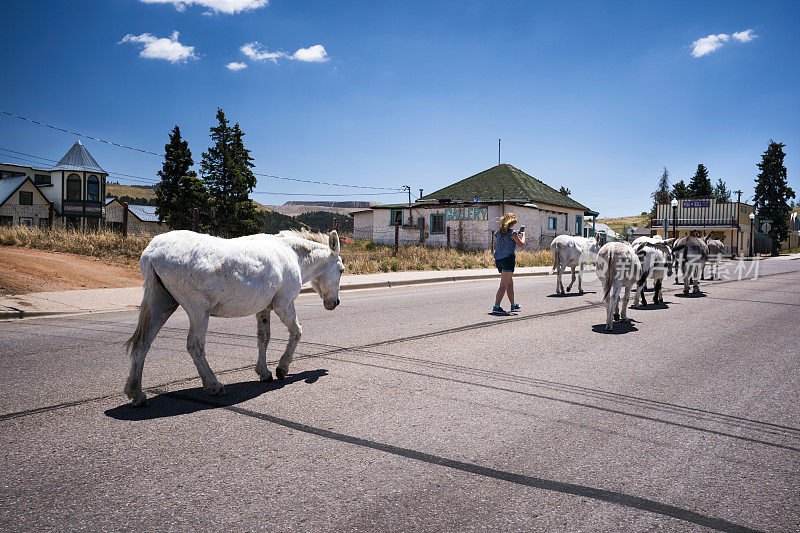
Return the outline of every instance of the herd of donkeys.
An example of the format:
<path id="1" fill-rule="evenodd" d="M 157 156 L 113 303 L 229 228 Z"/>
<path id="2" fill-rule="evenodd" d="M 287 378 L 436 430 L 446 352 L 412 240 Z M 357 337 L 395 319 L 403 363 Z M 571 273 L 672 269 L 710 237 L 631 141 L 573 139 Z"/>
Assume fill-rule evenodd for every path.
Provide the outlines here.
<path id="1" fill-rule="evenodd" d="M 664 239 L 660 236 L 640 237 L 632 242 L 609 242 L 601 247 L 595 239 L 576 236 L 560 235 L 553 240 L 550 247 L 554 263 L 553 269 L 557 276 L 556 294 L 563 294 L 570 291 L 575 283 L 577 268 L 578 290 L 582 293 L 581 281 L 584 265 L 589 262 L 595 262 L 597 275 L 603 285 L 603 299 L 606 309 L 606 330 L 612 330 L 614 321 L 628 322 L 626 314 L 631 290 L 635 291 L 634 307 L 647 304 L 644 292 L 648 278 L 654 280 L 653 304 L 663 303 L 662 284 L 665 277 L 672 276 L 674 271 L 677 284 L 679 272 L 683 273 L 684 295 L 690 294 L 690 283 L 693 287 L 692 292 L 699 293 L 699 280 L 703 279 L 706 263 L 710 265 L 712 280 L 718 277 L 718 266 L 724 251 L 724 242 L 707 235 L 692 234 L 678 239 Z M 566 268 L 571 268 L 572 280 L 565 290 L 562 280 L 562 274 Z M 622 299 L 622 312 L 618 309 Z"/>

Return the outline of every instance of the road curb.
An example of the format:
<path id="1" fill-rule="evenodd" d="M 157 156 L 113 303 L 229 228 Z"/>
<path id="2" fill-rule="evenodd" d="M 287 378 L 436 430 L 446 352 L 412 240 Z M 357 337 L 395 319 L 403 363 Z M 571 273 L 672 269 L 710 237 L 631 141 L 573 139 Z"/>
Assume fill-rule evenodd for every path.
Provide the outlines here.
<path id="1" fill-rule="evenodd" d="M 26 311 L 22 310 L 8 311 L 0 311 L 0 320 L 7 320 L 42 317 L 57 316 L 76 315 L 96 313 L 113 312 L 138 309 L 140 306 L 124 306 L 122 307 L 109 308 L 86 310 L 88 309 L 78 309 L 63 311 Z"/>

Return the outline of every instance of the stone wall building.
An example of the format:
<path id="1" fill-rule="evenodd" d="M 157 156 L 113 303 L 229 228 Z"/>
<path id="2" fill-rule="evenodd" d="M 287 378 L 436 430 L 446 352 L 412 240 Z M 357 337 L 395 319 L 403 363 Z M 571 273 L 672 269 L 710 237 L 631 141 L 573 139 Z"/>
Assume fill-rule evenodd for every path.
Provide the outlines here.
<path id="1" fill-rule="evenodd" d="M 128 205 L 128 214 L 127 221 L 129 234 L 145 235 L 143 234 L 156 235 L 169 231 L 168 224 L 159 222 L 155 206 L 132 205 Z M 115 231 L 122 231 L 125 206 L 116 199 L 110 198 L 106 200 L 105 211 L 105 219 L 106 227 Z"/>
<path id="2" fill-rule="evenodd" d="M 534 250 L 548 248 L 554 237 L 561 234 L 584 235 L 584 216 L 596 217 L 598 213 L 511 165 L 503 164 L 491 168 L 424 196 L 412 204 L 383 205 L 351 213 L 354 218 L 354 238 L 359 239 L 372 239 L 375 243 L 394 244 L 396 231 L 400 245 L 451 246 L 458 249 L 471 250 L 493 249 L 494 234 L 499 227 L 499 220 L 506 212 L 513 212 L 518 218 L 516 229 L 526 225 L 527 244 L 525 249 Z M 589 233 L 594 236 L 593 228 Z"/>
<path id="3" fill-rule="evenodd" d="M 0 180 L 0 225 L 26 225 L 32 227 L 48 227 L 50 222 L 50 203 L 28 176 L 8 178 Z"/>

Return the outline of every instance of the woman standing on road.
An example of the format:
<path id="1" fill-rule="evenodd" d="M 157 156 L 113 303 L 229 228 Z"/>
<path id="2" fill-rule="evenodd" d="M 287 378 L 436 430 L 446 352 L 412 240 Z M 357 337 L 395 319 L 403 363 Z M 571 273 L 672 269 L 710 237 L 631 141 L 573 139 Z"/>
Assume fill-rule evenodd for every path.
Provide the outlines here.
<path id="1" fill-rule="evenodd" d="M 496 266 L 501 275 L 500 286 L 497 292 L 495 302 L 492 313 L 503 315 L 509 314 L 499 306 L 507 293 L 511 306 L 509 311 L 517 311 L 521 309 L 514 299 L 513 273 L 515 268 L 515 252 L 517 245 L 524 248 L 525 242 L 524 225 L 519 233 L 512 229 L 518 220 L 513 213 L 507 213 L 500 219 L 500 228 L 495 234 L 495 245 L 494 256 Z"/>

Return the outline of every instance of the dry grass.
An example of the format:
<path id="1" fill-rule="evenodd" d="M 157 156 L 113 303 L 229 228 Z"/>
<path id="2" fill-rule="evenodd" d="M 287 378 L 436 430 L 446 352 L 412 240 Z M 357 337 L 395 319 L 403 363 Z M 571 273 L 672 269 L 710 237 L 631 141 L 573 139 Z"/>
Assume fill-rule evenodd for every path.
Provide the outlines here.
<path id="1" fill-rule="evenodd" d="M 0 227 L 0 245 L 25 247 L 48 251 L 70 253 L 89 256 L 98 258 L 107 263 L 138 268 L 138 263 L 141 253 L 150 241 L 151 236 L 130 236 L 124 239 L 121 234 L 109 231 L 103 231 L 82 233 L 62 228 L 47 229 L 29 228 L 21 226 Z"/>
<path id="2" fill-rule="evenodd" d="M 418 246 L 399 246 L 397 257 L 392 257 L 392 246 L 377 245 L 371 241 L 357 241 L 342 247 L 342 258 L 349 274 L 362 274 L 418 270 L 451 270 L 481 268 L 494 268 L 494 259 L 490 251 L 468 252 Z M 552 266 L 552 257 L 548 249 L 535 252 L 517 251 L 517 266 Z"/>
<path id="3" fill-rule="evenodd" d="M 649 225 L 651 217 L 640 215 L 638 216 L 623 217 L 613 218 L 597 219 L 597 222 L 603 223 L 609 226 L 614 231 L 619 234 L 623 232 L 623 230 L 631 226 L 644 227 Z"/>
<path id="4" fill-rule="evenodd" d="M 139 257 L 150 240 L 149 236 L 131 236 L 124 238 L 118 233 L 107 231 L 83 233 L 61 228 L 46 230 L 16 226 L 0 227 L 0 245 L 25 247 L 49 251 L 70 253 L 96 257 L 108 263 L 138 268 Z M 400 246 L 397 257 L 392 257 L 392 247 L 374 244 L 370 241 L 357 241 L 342 246 L 342 257 L 349 274 L 360 274 L 420 270 L 450 270 L 494 267 L 494 259 L 490 251 L 468 252 L 418 246 Z M 517 266 L 552 266 L 552 258 L 548 249 L 535 252 L 517 251 Z"/>
<path id="5" fill-rule="evenodd" d="M 144 198 L 148 200 L 154 199 L 156 196 L 154 188 L 148 187 L 141 187 L 133 185 L 127 185 L 112 183 L 106 183 L 106 192 L 115 197 L 128 196 L 134 198 Z"/>

